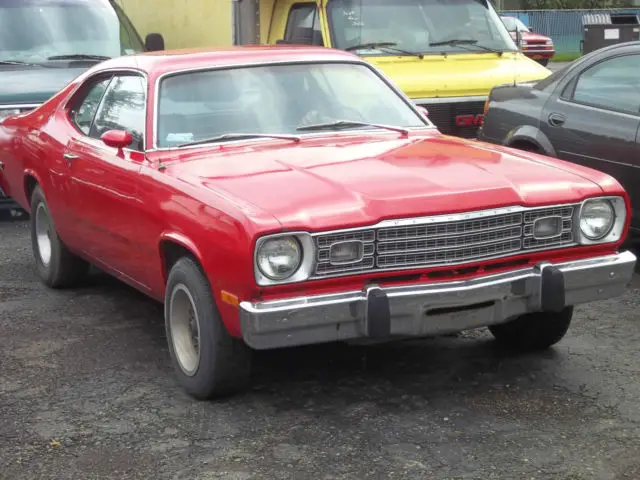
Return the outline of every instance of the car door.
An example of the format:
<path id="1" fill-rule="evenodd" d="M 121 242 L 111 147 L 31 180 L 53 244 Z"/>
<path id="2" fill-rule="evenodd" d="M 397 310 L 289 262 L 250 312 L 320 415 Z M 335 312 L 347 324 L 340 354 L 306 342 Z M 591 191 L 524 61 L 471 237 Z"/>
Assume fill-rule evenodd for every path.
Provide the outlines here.
<path id="1" fill-rule="evenodd" d="M 559 158 L 590 167 L 612 175 L 623 185 L 631 197 L 635 227 L 640 227 L 640 171 L 638 133 L 640 125 L 640 83 L 637 76 L 640 71 L 640 54 L 628 54 L 609 58 L 583 68 L 572 78 L 558 86 L 558 90 L 546 102 L 540 122 L 540 128 L 550 140 Z"/>
<path id="2" fill-rule="evenodd" d="M 146 80 L 142 75 L 127 72 L 115 74 L 109 83 L 97 109 L 88 131 L 85 124 L 77 135 L 70 139 L 64 154 L 69 163 L 69 183 L 70 208 L 80 224 L 79 229 L 84 250 L 100 265 L 114 271 L 125 280 L 144 288 L 138 227 L 143 213 L 138 180 L 140 170 L 144 162 L 144 138 L 146 115 Z M 126 131 L 132 134 L 133 142 L 129 147 L 122 150 L 106 145 L 101 139 L 102 134 L 113 129 Z"/>

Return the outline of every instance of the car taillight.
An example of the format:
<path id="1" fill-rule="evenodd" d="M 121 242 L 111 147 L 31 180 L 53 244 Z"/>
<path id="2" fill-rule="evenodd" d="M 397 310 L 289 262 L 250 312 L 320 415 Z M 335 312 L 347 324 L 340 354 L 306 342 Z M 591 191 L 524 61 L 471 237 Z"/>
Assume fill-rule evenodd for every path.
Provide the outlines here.
<path id="1" fill-rule="evenodd" d="M 489 102 L 489 98 L 487 98 L 484 104 L 483 111 L 483 115 L 486 116 L 488 109 Z"/>

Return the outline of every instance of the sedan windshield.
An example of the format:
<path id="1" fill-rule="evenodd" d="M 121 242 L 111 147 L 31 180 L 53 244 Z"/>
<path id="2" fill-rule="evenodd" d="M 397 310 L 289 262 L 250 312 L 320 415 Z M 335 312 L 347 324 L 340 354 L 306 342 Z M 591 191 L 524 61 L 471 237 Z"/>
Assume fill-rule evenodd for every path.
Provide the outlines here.
<path id="1" fill-rule="evenodd" d="M 26 61 L 36 63 L 41 63 L 50 59 L 68 60 L 69 55 L 94 56 L 96 60 L 144 51 L 143 43 L 122 11 L 108 0 L 0 0 L 0 60 Z"/>
<path id="2" fill-rule="evenodd" d="M 301 135 L 322 131 L 354 130 L 370 128 L 392 130 L 429 126 L 428 121 L 418 113 L 379 76 L 368 66 L 350 63 L 302 63 L 297 64 L 234 68 L 174 74 L 162 80 L 159 90 L 157 130 L 157 147 L 174 147 L 209 139 L 218 141 L 245 134 Z"/>
<path id="3" fill-rule="evenodd" d="M 487 51 L 515 51 L 516 47 L 497 14 L 488 1 L 478 0 L 382 0 L 329 0 L 327 8 L 333 43 L 336 48 L 351 50 L 360 55 L 398 55 L 398 51 L 394 51 L 383 47 L 377 48 L 374 44 L 393 42 L 396 47 L 410 52 L 439 54 L 444 52 Z"/>

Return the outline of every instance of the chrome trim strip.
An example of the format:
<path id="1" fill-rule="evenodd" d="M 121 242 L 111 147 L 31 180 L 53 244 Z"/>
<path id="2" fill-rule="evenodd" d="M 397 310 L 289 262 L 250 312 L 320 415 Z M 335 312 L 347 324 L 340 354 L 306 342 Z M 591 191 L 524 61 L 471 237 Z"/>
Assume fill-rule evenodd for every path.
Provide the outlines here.
<path id="1" fill-rule="evenodd" d="M 43 104 L 41 103 L 39 104 L 0 104 L 0 110 L 17 109 L 30 108 L 34 109 Z"/>
<path id="2" fill-rule="evenodd" d="M 479 96 L 463 96 L 441 97 L 432 97 L 420 98 L 412 99 L 413 102 L 423 104 L 430 104 L 453 103 L 478 102 L 482 101 L 483 103 L 489 97 L 486 95 L 481 95 Z"/>
<path id="3" fill-rule="evenodd" d="M 345 59 L 292 60 L 236 63 L 217 66 L 213 65 L 188 68 L 166 72 L 158 76 L 155 81 L 153 104 L 152 147 L 149 151 L 168 151 L 183 150 L 197 147 L 158 147 L 157 142 L 159 96 L 159 90 L 161 81 L 169 76 L 206 71 L 210 71 L 278 65 L 323 64 L 352 64 L 367 67 L 394 91 L 425 124 L 425 127 L 412 127 L 408 130 L 438 129 L 435 125 L 419 111 L 413 101 L 401 90 L 378 68 L 354 55 L 354 59 Z M 302 137 L 326 136 L 326 132 L 300 135 Z M 232 140 L 227 142 L 220 142 L 215 145 L 223 145 L 240 141 L 244 142 L 248 140 Z M 347 133 L 352 134 L 369 132 L 369 130 L 355 130 Z M 380 132 L 379 128 L 370 131 Z M 264 139 L 256 139 L 256 141 L 264 141 Z"/>

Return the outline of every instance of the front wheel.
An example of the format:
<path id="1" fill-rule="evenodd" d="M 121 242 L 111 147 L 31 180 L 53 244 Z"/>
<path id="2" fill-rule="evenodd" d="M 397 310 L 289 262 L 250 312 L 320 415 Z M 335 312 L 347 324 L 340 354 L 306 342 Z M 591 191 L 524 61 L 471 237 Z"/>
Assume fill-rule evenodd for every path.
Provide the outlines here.
<path id="1" fill-rule="evenodd" d="M 251 350 L 241 341 L 230 336 L 223 323 L 215 302 L 209 282 L 199 265 L 191 257 L 183 257 L 175 263 L 169 274 L 165 297 L 165 325 L 171 358 L 178 380 L 187 393 L 195 398 L 205 400 L 233 394 L 245 389 L 249 384 L 251 364 Z"/>
<path id="2" fill-rule="evenodd" d="M 544 350 L 559 342 L 565 335 L 570 325 L 573 314 L 573 307 L 569 306 L 560 312 L 536 312 L 523 315 L 506 323 L 490 326 L 489 329 L 498 343 L 508 348 L 523 351 Z"/>

